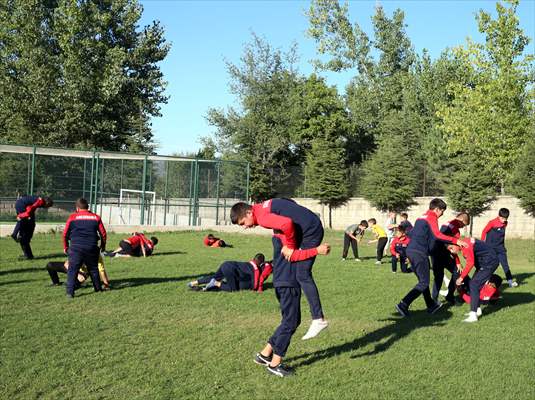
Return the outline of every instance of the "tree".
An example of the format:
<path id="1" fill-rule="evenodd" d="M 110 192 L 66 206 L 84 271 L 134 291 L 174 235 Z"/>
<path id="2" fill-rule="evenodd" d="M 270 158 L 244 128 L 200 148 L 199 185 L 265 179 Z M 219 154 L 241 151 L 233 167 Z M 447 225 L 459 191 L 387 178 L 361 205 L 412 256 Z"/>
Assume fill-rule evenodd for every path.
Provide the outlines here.
<path id="1" fill-rule="evenodd" d="M 160 105 L 168 100 L 164 94 L 165 82 L 157 64 L 167 56 L 169 47 L 165 42 L 161 26 L 156 22 L 139 31 L 138 24 L 143 9 L 136 0 L 56 0 L 24 2 L 3 0 L 4 4 L 0 12 L 0 131 L 9 143 L 28 143 L 66 147 L 90 148 L 94 147 L 111 150 L 149 150 L 153 149 L 150 116 L 160 116 Z"/>
<path id="2" fill-rule="evenodd" d="M 456 56 L 463 61 L 474 77 L 472 84 L 468 85 L 464 82 L 452 83 L 449 90 L 454 101 L 439 107 L 438 113 L 442 120 L 440 126 L 446 137 L 449 154 L 465 153 L 478 158 L 487 165 L 492 176 L 500 183 L 502 191 L 520 154 L 526 139 L 529 128 L 529 96 L 527 88 L 533 81 L 533 55 L 522 56 L 530 39 L 520 29 L 516 14 L 517 0 L 511 0 L 509 9 L 500 3 L 496 3 L 497 17 L 494 21 L 488 13 L 480 11 L 477 17 L 479 31 L 485 35 L 486 41 L 484 45 L 469 41 L 466 47 L 455 49 Z"/>
<path id="3" fill-rule="evenodd" d="M 393 211 L 400 212 L 405 210 L 415 203 L 413 198 L 417 185 L 417 173 L 412 167 L 410 150 L 405 143 L 399 141 L 395 135 L 385 135 L 380 141 L 376 152 L 364 164 L 364 176 L 362 180 L 361 189 L 363 196 L 375 207 L 382 211 Z"/>
<path id="4" fill-rule="evenodd" d="M 532 133 L 525 146 L 523 154 L 519 159 L 513 177 L 513 192 L 520 200 L 521 207 L 530 215 L 535 217 L 535 135 Z M 532 132 L 535 132 L 535 119 L 532 115 L 532 125 L 534 129 Z"/>
<path id="5" fill-rule="evenodd" d="M 488 210 L 496 195 L 495 181 L 487 167 L 483 161 L 474 156 L 463 156 L 456 160 L 457 168 L 451 177 L 451 179 L 446 189 L 446 194 L 449 202 L 454 210 L 467 212 L 472 218 L 481 215 L 484 211 Z M 472 232 L 473 223 L 470 226 L 470 236 Z"/>

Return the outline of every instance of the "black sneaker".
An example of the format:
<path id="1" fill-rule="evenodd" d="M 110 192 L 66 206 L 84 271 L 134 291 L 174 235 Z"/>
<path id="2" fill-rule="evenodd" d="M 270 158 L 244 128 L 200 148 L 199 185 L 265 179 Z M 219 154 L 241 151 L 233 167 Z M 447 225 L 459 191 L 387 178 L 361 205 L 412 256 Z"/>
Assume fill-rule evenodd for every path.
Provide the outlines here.
<path id="1" fill-rule="evenodd" d="M 397 311 L 401 316 L 405 317 L 409 317 L 409 312 L 408 308 L 406 304 L 402 302 L 401 302 L 397 304 L 396 303 L 395 307 Z"/>
<path id="2" fill-rule="evenodd" d="M 58 287 L 63 285 L 63 283 L 61 282 L 57 282 L 59 283 L 52 283 L 47 286 L 51 287 Z"/>
<path id="3" fill-rule="evenodd" d="M 272 359 L 272 356 L 267 357 L 261 354 L 262 353 L 257 353 L 253 361 L 257 364 L 265 366 L 268 366 L 270 363 Z"/>
<path id="4" fill-rule="evenodd" d="M 434 314 L 442 307 L 442 303 L 437 302 L 435 305 L 428 308 L 427 311 L 430 314 Z"/>
<path id="5" fill-rule="evenodd" d="M 267 371 L 272 374 L 278 376 L 282 378 L 290 376 L 294 374 L 293 370 L 290 368 L 281 364 L 278 365 L 273 367 L 269 365 L 267 367 Z"/>

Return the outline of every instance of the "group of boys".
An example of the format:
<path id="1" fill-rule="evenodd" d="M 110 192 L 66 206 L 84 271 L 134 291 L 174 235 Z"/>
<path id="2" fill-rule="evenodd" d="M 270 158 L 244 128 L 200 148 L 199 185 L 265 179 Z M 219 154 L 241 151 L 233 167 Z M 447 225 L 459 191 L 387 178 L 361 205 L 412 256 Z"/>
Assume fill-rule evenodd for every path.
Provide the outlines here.
<path id="1" fill-rule="evenodd" d="M 46 267 L 52 281 L 53 286 L 61 285 L 58 273 L 63 273 L 67 274 L 66 290 L 68 299 L 73 299 L 75 291 L 90 275 L 95 292 L 111 288 L 101 255 L 114 256 L 150 256 L 158 242 L 157 237 L 146 238 L 143 233 L 136 232 L 131 237 L 121 240 L 118 248 L 111 252 L 105 252 L 107 234 L 100 216 L 90 211 L 87 200 L 80 198 L 75 202 L 76 212 L 70 215 L 66 223 L 63 233 L 63 239 L 64 253 L 68 256 L 68 260 L 64 262 L 49 262 Z M 30 196 L 23 196 L 16 201 L 15 206 L 17 213 L 17 222 L 11 236 L 15 241 L 19 242 L 25 258 L 30 259 L 34 258 L 30 244 L 36 225 L 35 211 L 39 208 L 48 208 L 53 205 L 53 201 L 50 197 Z"/>

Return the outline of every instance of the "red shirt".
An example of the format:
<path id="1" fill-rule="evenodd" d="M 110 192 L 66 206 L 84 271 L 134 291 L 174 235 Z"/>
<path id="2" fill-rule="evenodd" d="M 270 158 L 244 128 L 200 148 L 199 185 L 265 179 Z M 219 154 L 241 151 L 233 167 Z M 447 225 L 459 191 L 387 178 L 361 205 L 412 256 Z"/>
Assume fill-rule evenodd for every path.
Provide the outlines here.
<path id="1" fill-rule="evenodd" d="M 496 300 L 499 298 L 500 294 L 499 290 L 488 282 L 486 282 L 480 291 L 480 300 L 488 301 L 489 300 Z M 470 303 L 471 300 L 470 295 L 463 290 L 462 287 L 459 287 L 459 292 L 463 299 L 466 303 Z"/>
<path id="2" fill-rule="evenodd" d="M 41 207 L 45 205 L 45 201 L 40 196 L 34 203 L 28 206 L 27 206 L 25 211 L 17 215 L 18 218 L 23 219 L 31 217 L 37 208 Z"/>
<path id="3" fill-rule="evenodd" d="M 249 263 L 253 266 L 254 274 L 254 286 L 253 290 L 260 292 L 263 292 L 263 284 L 265 280 L 269 277 L 272 272 L 272 267 L 271 263 L 268 262 L 264 263 L 264 267 L 261 274 L 260 275 L 260 270 L 256 264 L 252 259 Z"/>
<path id="4" fill-rule="evenodd" d="M 282 232 L 282 236 L 279 236 L 283 245 L 291 249 L 295 249 L 296 247 L 295 230 L 293 222 L 290 218 L 276 214 L 271 213 L 271 199 L 262 203 L 253 205 L 252 210 L 255 225 L 259 225 L 265 228 L 277 230 Z"/>
<path id="5" fill-rule="evenodd" d="M 399 257 L 399 253 L 396 252 L 396 245 L 401 246 L 406 248 L 409 242 L 410 242 L 410 238 L 405 235 L 400 236 L 402 237 L 395 237 L 392 241 L 390 245 L 390 250 L 392 255 L 397 257 L 398 255 Z"/>
<path id="6" fill-rule="evenodd" d="M 133 249 L 137 248 L 141 245 L 146 246 L 151 249 L 154 247 L 154 246 L 151 240 L 147 239 L 145 235 L 142 233 L 135 233 L 134 235 L 127 239 L 127 240 L 131 245 Z"/>
<path id="7" fill-rule="evenodd" d="M 203 243 L 207 246 L 210 247 L 220 247 L 220 239 L 215 237 L 209 238 L 211 237 L 207 236 L 203 239 Z"/>

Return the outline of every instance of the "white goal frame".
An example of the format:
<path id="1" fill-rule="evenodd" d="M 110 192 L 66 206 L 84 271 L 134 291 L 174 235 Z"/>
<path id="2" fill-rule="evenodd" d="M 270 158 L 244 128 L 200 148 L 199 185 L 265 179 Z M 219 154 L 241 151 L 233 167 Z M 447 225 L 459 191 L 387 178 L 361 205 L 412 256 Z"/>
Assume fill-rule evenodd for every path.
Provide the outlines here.
<path id="1" fill-rule="evenodd" d="M 149 200 L 151 196 L 152 198 L 150 204 L 147 208 L 149 212 L 146 221 L 150 221 L 148 225 L 153 225 L 153 219 L 155 219 L 156 201 L 156 191 L 147 191 L 128 189 L 122 189 L 121 187 L 120 191 L 119 206 L 120 214 L 120 218 L 123 224 L 127 224 L 123 215 L 123 197 L 124 199 L 123 193 L 134 193 L 141 194 L 145 193 L 145 196 L 149 195 Z M 129 204 L 124 207 L 130 207 L 135 206 L 138 204 Z M 140 207 L 144 207 L 144 204 L 140 204 Z"/>

